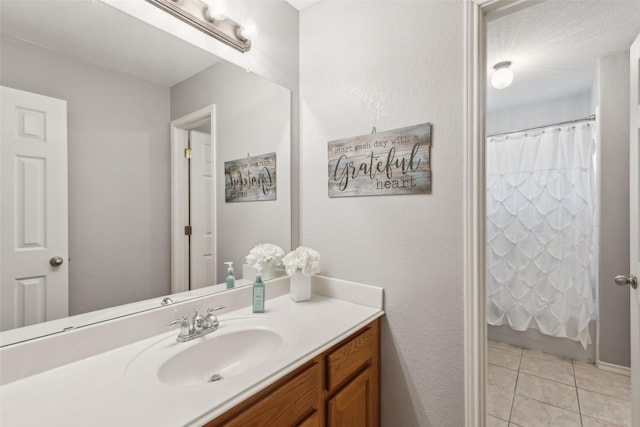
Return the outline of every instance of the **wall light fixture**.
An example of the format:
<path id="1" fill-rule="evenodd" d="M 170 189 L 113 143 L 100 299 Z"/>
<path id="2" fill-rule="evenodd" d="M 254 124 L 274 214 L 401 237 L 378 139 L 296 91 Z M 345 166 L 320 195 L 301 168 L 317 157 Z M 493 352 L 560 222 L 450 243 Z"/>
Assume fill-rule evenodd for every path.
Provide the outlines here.
<path id="1" fill-rule="evenodd" d="M 204 14 L 206 19 L 210 22 L 222 21 L 228 18 L 227 8 L 223 2 L 219 0 L 203 0 L 206 6 Z"/>
<path id="2" fill-rule="evenodd" d="M 250 36 L 242 26 L 234 21 L 228 18 L 226 8 L 224 4 L 221 0 L 145 0 L 148 2 L 203 32 L 228 45 L 244 53 L 250 50 L 251 46 Z"/>
<path id="3" fill-rule="evenodd" d="M 494 67 L 494 72 L 491 78 L 491 84 L 494 88 L 499 89 L 503 89 L 507 87 L 512 83 L 514 75 L 510 68 L 512 64 L 509 60 L 495 64 Z"/>

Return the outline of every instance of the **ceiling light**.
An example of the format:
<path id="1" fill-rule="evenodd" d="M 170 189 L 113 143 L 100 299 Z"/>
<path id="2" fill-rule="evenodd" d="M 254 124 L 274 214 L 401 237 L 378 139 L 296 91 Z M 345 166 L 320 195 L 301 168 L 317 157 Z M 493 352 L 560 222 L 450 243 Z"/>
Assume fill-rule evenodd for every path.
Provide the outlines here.
<path id="1" fill-rule="evenodd" d="M 507 87 L 512 83 L 514 75 L 510 68 L 512 64 L 509 60 L 495 64 L 494 67 L 494 72 L 491 78 L 491 84 L 494 88 L 499 89 L 503 89 Z"/>

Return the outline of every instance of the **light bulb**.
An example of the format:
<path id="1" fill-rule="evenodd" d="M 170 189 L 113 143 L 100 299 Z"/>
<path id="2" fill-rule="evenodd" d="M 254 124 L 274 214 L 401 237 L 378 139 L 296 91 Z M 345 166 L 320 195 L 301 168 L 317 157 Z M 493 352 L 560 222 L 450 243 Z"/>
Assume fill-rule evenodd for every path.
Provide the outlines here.
<path id="1" fill-rule="evenodd" d="M 514 77 L 513 73 L 510 69 L 511 64 L 510 60 L 496 64 L 494 67 L 494 72 L 491 78 L 491 84 L 494 88 L 499 89 L 503 89 L 509 86 L 512 82 Z"/>
<path id="2" fill-rule="evenodd" d="M 245 41 L 248 40 L 257 33 L 257 29 L 255 25 L 253 23 L 249 23 L 245 25 L 244 25 L 239 28 L 238 29 L 238 36 Z"/>
<path id="3" fill-rule="evenodd" d="M 207 6 L 206 14 L 208 15 L 207 18 L 211 21 L 220 21 L 224 20 L 228 18 L 227 8 L 223 2 L 219 0 L 205 0 L 205 3 Z"/>

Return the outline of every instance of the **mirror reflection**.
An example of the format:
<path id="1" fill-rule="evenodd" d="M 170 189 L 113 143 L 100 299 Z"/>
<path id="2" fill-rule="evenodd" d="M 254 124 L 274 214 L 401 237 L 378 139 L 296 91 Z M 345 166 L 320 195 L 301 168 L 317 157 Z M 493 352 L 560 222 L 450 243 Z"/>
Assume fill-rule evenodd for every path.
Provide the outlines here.
<path id="1" fill-rule="evenodd" d="M 268 241 L 290 251 L 290 92 L 98 1 L 33 1 L 3 0 L 0 6 L 1 29 L 2 143 L 2 228 L 1 233 L 2 345 L 161 305 L 160 300 L 177 289 L 189 291 L 173 300 L 225 289 L 225 262 L 233 261 L 236 277 L 241 279 L 243 259 L 254 245 Z M 275 152 L 277 171 L 277 200 L 236 203 L 225 202 L 224 162 Z M 179 146 L 197 133 L 204 135 L 203 162 L 208 163 L 204 186 L 189 188 L 189 176 L 182 177 L 186 185 L 176 197 L 176 174 L 189 173 L 189 164 Z M 176 218 L 189 221 L 196 216 L 205 217 L 206 229 L 193 229 L 191 237 L 174 233 L 188 224 L 176 223 Z M 205 109 L 214 112 L 201 123 L 186 123 L 183 119 Z M 196 255 L 202 273 L 197 281 L 190 270 Z M 206 243 L 198 251 L 192 250 L 194 236 Z M 176 259 L 175 246 L 180 246 L 187 258 Z M 8 101 L 22 108 L 12 115 Z M 20 127 L 22 133 L 4 133 Z M 181 132 L 188 136 L 186 140 L 175 136 Z M 51 150 L 38 151 L 45 143 Z"/>

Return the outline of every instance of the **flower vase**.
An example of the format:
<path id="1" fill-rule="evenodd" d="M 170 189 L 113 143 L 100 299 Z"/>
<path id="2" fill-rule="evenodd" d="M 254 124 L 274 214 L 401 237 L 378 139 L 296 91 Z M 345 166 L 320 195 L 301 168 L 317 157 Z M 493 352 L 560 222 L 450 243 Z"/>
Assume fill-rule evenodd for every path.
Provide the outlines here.
<path id="1" fill-rule="evenodd" d="M 297 302 L 310 300 L 311 296 L 311 276 L 308 276 L 300 272 L 294 272 L 290 277 L 290 295 L 293 300 Z"/>
<path id="2" fill-rule="evenodd" d="M 270 280 L 276 277 L 276 268 L 274 264 L 272 263 L 269 263 L 265 264 L 261 271 L 261 277 L 263 281 Z"/>

